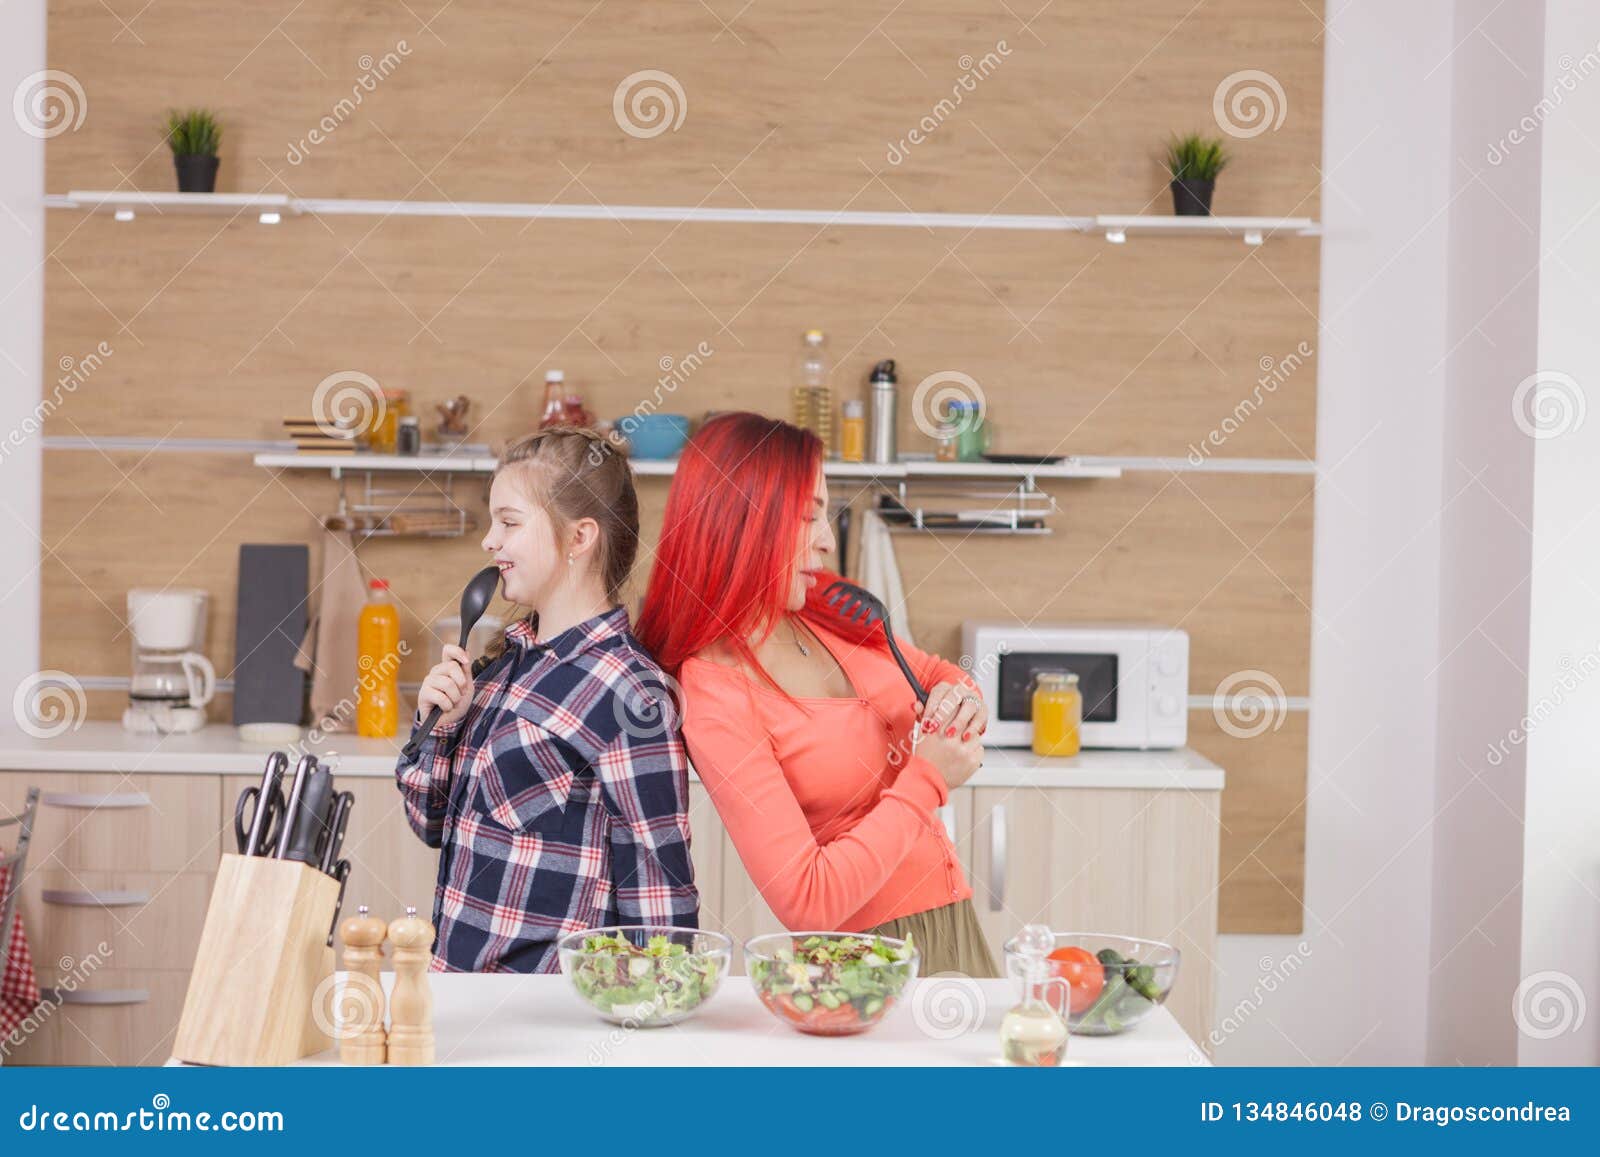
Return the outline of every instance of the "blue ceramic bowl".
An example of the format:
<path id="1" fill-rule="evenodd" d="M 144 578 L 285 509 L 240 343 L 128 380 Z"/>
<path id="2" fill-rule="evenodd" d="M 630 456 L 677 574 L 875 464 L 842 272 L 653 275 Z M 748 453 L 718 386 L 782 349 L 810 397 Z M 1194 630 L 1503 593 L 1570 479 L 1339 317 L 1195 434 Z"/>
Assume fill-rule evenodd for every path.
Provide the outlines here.
<path id="1" fill-rule="evenodd" d="M 679 454 L 688 440 L 690 421 L 687 415 L 655 413 L 646 415 L 630 415 L 616 421 L 616 428 L 629 442 L 632 454 L 635 458 L 653 460 L 671 459 Z"/>

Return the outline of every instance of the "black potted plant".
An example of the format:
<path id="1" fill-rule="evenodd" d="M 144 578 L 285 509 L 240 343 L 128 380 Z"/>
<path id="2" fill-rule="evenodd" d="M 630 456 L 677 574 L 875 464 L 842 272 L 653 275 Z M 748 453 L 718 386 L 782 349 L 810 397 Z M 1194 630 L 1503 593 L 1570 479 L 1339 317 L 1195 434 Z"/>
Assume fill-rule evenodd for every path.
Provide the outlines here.
<path id="1" fill-rule="evenodd" d="M 1231 160 L 1220 138 L 1209 138 L 1192 133 L 1181 137 L 1174 137 L 1167 146 L 1166 164 L 1170 174 L 1175 214 L 1181 216 L 1210 216 L 1212 196 L 1217 176 Z"/>
<path id="2" fill-rule="evenodd" d="M 208 110 L 169 111 L 166 131 L 168 143 L 172 149 L 180 193 L 214 193 L 219 164 L 218 149 L 221 133 L 216 117 Z"/>

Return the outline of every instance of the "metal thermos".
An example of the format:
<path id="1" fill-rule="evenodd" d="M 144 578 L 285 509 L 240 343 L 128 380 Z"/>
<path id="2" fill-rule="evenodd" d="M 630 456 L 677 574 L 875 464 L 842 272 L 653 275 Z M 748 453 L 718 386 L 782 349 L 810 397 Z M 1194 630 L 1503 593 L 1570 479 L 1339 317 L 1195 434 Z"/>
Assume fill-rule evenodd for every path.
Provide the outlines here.
<path id="1" fill-rule="evenodd" d="M 896 427 L 897 385 L 894 360 L 883 360 L 875 366 L 870 379 L 870 417 L 867 461 L 876 464 L 890 464 L 897 461 Z"/>

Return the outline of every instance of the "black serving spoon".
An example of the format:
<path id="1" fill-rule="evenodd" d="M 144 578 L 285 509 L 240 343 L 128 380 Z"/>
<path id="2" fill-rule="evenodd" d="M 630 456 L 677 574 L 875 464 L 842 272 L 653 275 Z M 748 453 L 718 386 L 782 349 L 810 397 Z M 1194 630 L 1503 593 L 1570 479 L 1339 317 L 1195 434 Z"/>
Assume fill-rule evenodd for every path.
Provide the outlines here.
<path id="1" fill-rule="evenodd" d="M 881 600 L 865 588 L 846 581 L 835 581 L 823 591 L 823 601 L 844 619 L 868 625 L 881 624 L 890 649 L 903 674 L 923 705 L 927 703 L 929 694 L 916 677 L 900 650 L 891 629 L 887 610 Z"/>
<path id="2" fill-rule="evenodd" d="M 491 565 L 480 570 L 466 586 L 460 601 L 460 635 L 458 646 L 465 649 L 471 632 L 481 618 L 493 599 L 499 583 L 500 575 L 498 567 Z M 442 713 L 441 707 L 435 706 L 419 727 L 413 731 L 411 738 L 402 750 L 403 758 L 412 763 L 419 757 L 421 739 L 432 730 Z"/>

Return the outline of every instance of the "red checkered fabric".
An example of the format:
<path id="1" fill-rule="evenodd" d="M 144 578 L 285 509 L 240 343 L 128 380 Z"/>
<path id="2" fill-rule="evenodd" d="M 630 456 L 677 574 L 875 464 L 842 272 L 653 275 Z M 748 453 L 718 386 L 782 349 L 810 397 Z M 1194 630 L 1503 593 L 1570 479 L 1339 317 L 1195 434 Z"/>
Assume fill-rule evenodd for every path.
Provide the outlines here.
<path id="1" fill-rule="evenodd" d="M 7 1037 L 40 1003 L 41 997 L 19 906 L 15 918 L 7 959 L 0 961 L 0 1039 Z M 2 868 L 0 872 L 0 896 L 5 895 L 10 868 Z"/>

